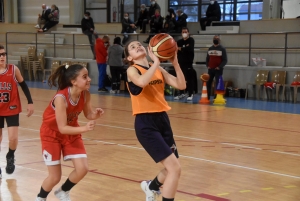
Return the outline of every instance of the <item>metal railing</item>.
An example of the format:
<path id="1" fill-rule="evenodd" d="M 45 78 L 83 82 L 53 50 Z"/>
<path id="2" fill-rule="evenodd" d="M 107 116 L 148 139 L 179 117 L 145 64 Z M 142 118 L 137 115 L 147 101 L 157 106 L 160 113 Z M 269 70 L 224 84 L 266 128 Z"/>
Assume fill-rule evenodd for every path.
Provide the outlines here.
<path id="1" fill-rule="evenodd" d="M 221 38 L 223 36 L 230 35 L 234 36 L 235 35 L 247 35 L 249 36 L 249 40 L 248 47 L 234 47 L 226 46 L 226 49 L 237 49 L 248 50 L 248 60 L 249 58 L 248 64 L 250 67 L 251 63 L 251 57 L 253 50 L 258 50 L 262 49 L 266 50 L 273 50 L 275 49 L 280 50 L 284 50 L 284 62 L 283 67 L 287 67 L 287 53 L 289 49 L 293 49 L 300 50 L 300 47 L 288 47 L 288 36 L 291 34 L 299 34 L 300 36 L 300 32 L 270 32 L 268 33 L 244 33 L 240 34 L 238 33 L 220 34 Z M 77 44 L 76 42 L 75 35 L 83 35 L 85 34 L 69 33 L 46 33 L 49 34 L 53 34 L 53 42 L 52 44 L 46 43 L 38 43 L 38 35 L 41 35 L 41 33 L 31 32 L 6 32 L 6 37 L 5 35 L 6 43 L 6 50 L 8 53 L 8 45 L 17 44 L 26 44 L 26 45 L 30 44 L 35 45 L 36 49 L 38 49 L 38 45 L 53 45 L 54 50 L 53 57 L 57 57 L 56 50 L 57 49 L 56 36 L 57 34 L 72 35 L 72 43 L 70 44 L 58 44 L 65 46 L 63 47 L 72 46 L 72 59 L 76 59 L 75 54 L 76 56 L 76 47 L 81 46 L 92 46 L 89 44 Z M 253 47 L 252 44 L 252 40 L 254 35 L 267 35 L 265 34 L 277 35 L 282 34 L 280 35 L 284 34 L 284 47 Z M 8 36 L 13 34 L 28 34 L 35 35 L 35 43 L 17 42 L 10 42 L 8 38 Z M 148 36 L 150 34 L 140 34 L 136 33 L 138 34 L 126 34 L 131 37 L 135 37 L 139 41 L 140 36 L 143 35 L 147 35 Z M 123 36 L 123 34 L 119 33 L 118 34 L 114 33 L 108 33 L 104 35 L 115 36 L 113 37 L 119 36 Z M 195 48 L 208 49 L 208 47 L 200 46 L 195 46 Z M 176 36 L 180 37 L 182 35 L 180 34 L 172 34 L 172 36 Z M 214 34 L 204 34 L 207 35 L 216 35 Z"/>

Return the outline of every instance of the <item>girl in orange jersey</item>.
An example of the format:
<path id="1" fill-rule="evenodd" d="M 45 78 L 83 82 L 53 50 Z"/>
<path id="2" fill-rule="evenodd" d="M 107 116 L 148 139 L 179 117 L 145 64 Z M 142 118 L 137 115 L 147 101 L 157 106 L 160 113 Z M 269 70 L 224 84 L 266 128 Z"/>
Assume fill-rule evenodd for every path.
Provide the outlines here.
<path id="1" fill-rule="evenodd" d="M 58 85 L 59 90 L 50 102 L 43 115 L 43 121 L 40 130 L 40 134 L 42 146 L 42 150 L 44 161 L 48 168 L 49 175 L 43 182 L 39 193 L 35 201 L 45 201 L 49 193 L 52 189 L 61 179 L 61 169 L 60 158 L 62 152 L 63 160 L 71 160 L 75 168 L 70 174 L 67 180 L 59 189 L 54 192 L 55 196 L 61 201 L 70 201 L 69 192 L 73 186 L 77 184 L 88 172 L 88 166 L 86 153 L 83 142 L 80 134 L 86 132 L 93 130 L 95 125 L 95 119 L 97 119 L 103 114 L 103 110 L 100 107 L 93 110 L 91 106 L 89 89 L 91 80 L 89 76 L 86 68 L 78 64 L 72 65 L 63 65 L 57 68 L 53 75 L 49 77 L 48 83 L 50 87 Z M 87 119 L 91 120 L 84 126 L 79 126 L 78 121 L 78 116 L 82 111 Z"/>
<path id="2" fill-rule="evenodd" d="M 127 71 L 128 83 L 127 83 L 131 97 L 132 102 L 133 114 L 136 116 L 135 121 L 135 129 L 138 140 L 144 148 L 156 163 L 160 162 L 164 167 L 152 181 L 145 181 L 141 182 L 141 187 L 146 195 L 146 201 L 157 201 L 157 198 L 160 193 L 159 189 L 163 184 L 162 201 L 174 201 L 175 194 L 177 189 L 181 170 L 180 164 L 178 159 L 178 153 L 167 113 L 165 112 L 171 109 L 170 108 L 164 98 L 164 87 L 166 83 L 178 89 L 186 89 L 186 82 L 183 74 L 177 60 L 177 54 L 174 54 L 174 58 L 170 59 L 175 69 L 177 78 L 170 74 L 161 67 L 159 60 L 148 47 L 148 55 L 154 63 L 150 66 L 146 57 L 147 53 L 144 47 L 137 41 L 132 41 L 125 48 L 125 57 L 131 65 Z"/>
<path id="3" fill-rule="evenodd" d="M 33 107 L 33 103 L 29 89 L 22 76 L 19 69 L 15 65 L 11 64 L 6 64 L 6 56 L 7 54 L 4 48 L 4 46 L 0 45 L 0 144 L 2 140 L 2 130 L 4 127 L 4 120 L 6 120 L 7 128 L 8 132 L 9 146 L 9 150 L 6 156 L 7 165 L 6 168 L 6 174 L 12 174 L 15 169 L 15 156 L 14 154 L 18 144 L 18 137 L 19 117 L 19 113 L 22 113 L 21 103 L 18 90 L 18 82 L 20 86 L 26 97 L 28 102 L 27 111 L 27 115 L 28 117 L 32 115 L 34 111 Z M 1 169 L 0 170 L 0 178 L 2 178 Z"/>

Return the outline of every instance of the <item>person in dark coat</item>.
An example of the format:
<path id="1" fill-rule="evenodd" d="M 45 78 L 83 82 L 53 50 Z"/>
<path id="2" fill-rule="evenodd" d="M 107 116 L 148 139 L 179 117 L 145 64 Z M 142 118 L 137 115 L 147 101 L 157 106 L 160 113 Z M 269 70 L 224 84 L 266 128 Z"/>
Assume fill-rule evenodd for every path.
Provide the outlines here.
<path id="1" fill-rule="evenodd" d="M 141 8 L 139 13 L 139 17 L 137 21 L 135 22 L 135 26 L 140 28 L 140 33 L 145 33 L 146 29 L 146 25 L 148 22 L 148 11 L 145 4 L 143 4 L 139 7 Z"/>
<path id="2" fill-rule="evenodd" d="M 178 18 L 176 22 L 176 27 L 177 33 L 181 33 L 183 27 L 187 27 L 187 20 L 188 16 L 184 13 L 182 13 L 184 12 L 180 9 L 177 10 Z"/>
<path id="3" fill-rule="evenodd" d="M 176 16 L 175 11 L 171 8 L 168 9 L 169 14 L 165 17 L 165 21 L 162 32 L 165 33 L 172 33 L 176 32 Z"/>
<path id="4" fill-rule="evenodd" d="M 156 1 L 157 0 L 150 0 L 151 4 L 149 8 L 148 17 L 148 22 L 146 22 L 150 24 L 150 31 L 152 27 L 151 28 L 151 24 L 150 22 L 153 16 L 155 15 L 157 9 L 158 11 L 159 9 L 159 13 L 161 9 L 159 5 Z"/>
<path id="5" fill-rule="evenodd" d="M 150 39 L 152 38 L 154 34 L 159 33 L 161 32 L 163 25 L 163 18 L 160 14 L 160 10 L 158 9 L 157 9 L 154 16 L 153 15 L 150 21 L 150 25 L 151 29 L 149 37 L 145 40 L 147 41 L 142 41 L 145 43 L 149 43 Z"/>
<path id="6" fill-rule="evenodd" d="M 38 16 L 37 25 L 34 27 L 40 29 L 42 26 L 42 24 L 46 24 L 47 21 L 49 21 L 48 15 L 51 13 L 51 9 L 49 8 L 47 8 L 46 4 L 42 4 L 42 14 L 38 14 Z"/>
<path id="7" fill-rule="evenodd" d="M 128 33 L 134 33 L 136 28 L 134 23 L 129 17 L 129 13 L 124 13 L 124 18 L 122 20 L 122 29 L 121 33 L 125 34 L 124 35 L 124 37 L 122 41 L 122 43 L 124 46 L 127 41 L 128 41 L 129 37 Z"/>
<path id="8" fill-rule="evenodd" d="M 95 32 L 95 28 L 94 24 L 93 19 L 90 15 L 90 12 L 85 12 L 84 14 L 84 18 L 82 18 L 81 23 L 81 25 L 82 33 L 88 36 L 89 42 L 91 46 L 91 49 L 95 60 L 94 45 L 93 36 L 93 34 L 96 40 L 98 37 L 97 33 Z"/>
<path id="9" fill-rule="evenodd" d="M 200 19 L 200 22 L 201 30 L 206 30 L 206 26 L 210 26 L 212 21 L 220 21 L 221 17 L 221 11 L 220 6 L 216 0 L 210 0 L 210 4 L 207 9 L 206 13 L 206 17 Z"/>

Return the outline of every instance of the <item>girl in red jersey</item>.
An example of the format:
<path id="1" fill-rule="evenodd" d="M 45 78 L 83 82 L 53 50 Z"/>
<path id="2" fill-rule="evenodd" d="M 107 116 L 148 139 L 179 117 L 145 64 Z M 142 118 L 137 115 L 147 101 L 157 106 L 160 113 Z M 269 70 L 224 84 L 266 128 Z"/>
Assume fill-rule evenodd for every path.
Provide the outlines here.
<path id="1" fill-rule="evenodd" d="M 137 41 L 132 41 L 125 48 L 125 57 L 131 64 L 127 71 L 128 81 L 128 86 L 132 101 L 133 115 L 135 115 L 135 129 L 138 140 L 144 148 L 156 163 L 160 162 L 164 167 L 152 181 L 145 181 L 141 182 L 141 187 L 146 195 L 146 201 L 157 201 L 157 198 L 160 193 L 159 189 L 163 184 L 162 201 L 174 201 L 175 194 L 177 189 L 181 170 L 180 164 L 178 159 L 178 153 L 167 113 L 165 112 L 171 109 L 170 108 L 164 98 L 164 87 L 166 83 L 178 89 L 185 89 L 186 85 L 185 79 L 177 60 L 177 54 L 174 54 L 174 58 L 170 59 L 176 72 L 176 77 L 170 74 L 161 67 L 159 60 L 148 47 L 148 56 L 155 62 L 150 66 L 146 57 L 147 53 L 144 47 Z"/>
<path id="2" fill-rule="evenodd" d="M 18 141 L 19 112 L 20 113 L 22 112 L 20 99 L 18 91 L 18 82 L 21 87 L 28 101 L 27 112 L 28 117 L 32 115 L 34 110 L 33 107 L 33 102 L 30 93 L 29 89 L 22 76 L 18 68 L 12 64 L 6 64 L 6 57 L 7 53 L 5 51 L 4 46 L 0 45 L 0 144 L 2 140 L 2 130 L 4 127 L 4 120 L 6 120 L 8 130 L 9 146 L 9 150 L 6 156 L 7 163 L 6 170 L 6 174 L 12 174 L 15 169 L 15 164 L 14 166 L 15 158 L 14 153 L 17 147 Z M 0 170 L 0 178 L 2 178 L 1 169 Z"/>
<path id="3" fill-rule="evenodd" d="M 75 168 L 70 174 L 67 180 L 59 189 L 54 192 L 55 196 L 61 201 L 70 201 L 69 192 L 73 186 L 77 184 L 88 172 L 88 166 L 86 153 L 83 142 L 80 134 L 86 132 L 93 130 L 95 125 L 95 120 L 99 118 L 103 113 L 103 111 L 100 107 L 93 110 L 91 106 L 89 89 L 91 80 L 89 76 L 86 68 L 78 64 L 72 65 L 65 65 L 58 67 L 54 74 L 49 77 L 48 83 L 50 87 L 58 85 L 58 91 L 46 109 L 43 115 L 43 121 L 40 130 L 40 134 L 42 146 L 43 157 L 48 169 L 49 175 L 43 182 L 39 193 L 35 201 L 45 201 L 49 193 L 55 185 L 59 183 L 62 173 L 60 161 L 61 153 L 63 156 L 63 160 L 71 160 Z M 78 116 L 82 111 L 87 119 L 91 120 L 84 126 L 79 126 L 78 121 Z"/>

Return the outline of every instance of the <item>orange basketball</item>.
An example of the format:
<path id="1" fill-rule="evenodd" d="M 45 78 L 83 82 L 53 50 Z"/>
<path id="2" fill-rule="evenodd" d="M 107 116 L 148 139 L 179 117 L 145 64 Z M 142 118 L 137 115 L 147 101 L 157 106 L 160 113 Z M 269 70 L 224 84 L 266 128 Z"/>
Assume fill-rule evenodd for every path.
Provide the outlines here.
<path id="1" fill-rule="evenodd" d="M 208 81 L 210 77 L 209 74 L 205 73 L 201 75 L 200 78 L 202 81 L 207 82 Z"/>
<path id="2" fill-rule="evenodd" d="M 176 52 L 177 46 L 177 44 L 173 37 L 168 34 L 164 33 L 159 33 L 161 34 L 157 34 L 150 39 L 149 45 L 153 52 L 161 61 L 168 60 L 168 59 L 173 57 Z"/>

